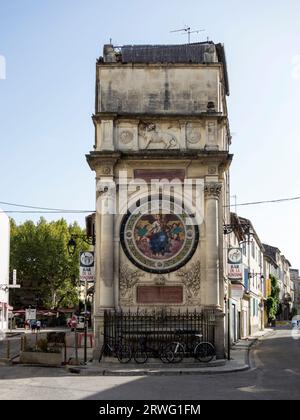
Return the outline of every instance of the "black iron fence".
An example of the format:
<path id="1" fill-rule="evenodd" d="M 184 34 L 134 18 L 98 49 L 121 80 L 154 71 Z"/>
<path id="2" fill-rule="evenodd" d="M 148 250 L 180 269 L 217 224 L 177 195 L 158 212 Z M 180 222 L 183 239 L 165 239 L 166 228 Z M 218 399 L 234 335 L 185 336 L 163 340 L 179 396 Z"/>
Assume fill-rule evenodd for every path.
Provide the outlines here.
<path id="1" fill-rule="evenodd" d="M 141 339 L 147 340 L 147 346 L 150 354 L 153 348 L 153 354 L 163 346 L 172 341 L 181 341 L 192 352 L 194 339 L 196 334 L 202 334 L 201 341 L 207 341 L 214 344 L 215 338 L 215 313 L 211 310 L 194 311 L 156 310 L 139 310 L 134 312 L 130 311 L 105 311 L 104 316 L 104 343 L 110 345 L 105 348 L 114 347 L 118 343 L 126 343 L 131 345 L 133 349 L 137 349 L 140 343 Z"/>

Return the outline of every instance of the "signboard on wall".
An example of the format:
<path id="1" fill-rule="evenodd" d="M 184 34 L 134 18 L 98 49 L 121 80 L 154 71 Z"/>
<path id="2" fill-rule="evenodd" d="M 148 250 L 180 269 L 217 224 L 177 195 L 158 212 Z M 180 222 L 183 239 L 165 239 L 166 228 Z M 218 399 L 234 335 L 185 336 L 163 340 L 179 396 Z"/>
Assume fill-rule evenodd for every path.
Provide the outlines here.
<path id="1" fill-rule="evenodd" d="M 91 282 L 95 281 L 95 271 L 94 256 L 94 252 L 87 251 L 85 252 L 80 252 L 80 281 L 84 281 Z"/>
<path id="2" fill-rule="evenodd" d="M 228 251 L 228 279 L 233 280 L 242 280 L 243 278 L 242 256 L 242 250 L 239 248 L 229 248 Z"/>
<path id="3" fill-rule="evenodd" d="M 27 308 L 26 310 L 25 308 L 25 320 L 36 320 L 36 309 L 31 308 Z"/>
<path id="4" fill-rule="evenodd" d="M 231 287 L 231 298 L 237 300 L 242 299 L 244 293 L 244 289 L 243 285 L 239 284 L 231 284 L 230 289 Z"/>

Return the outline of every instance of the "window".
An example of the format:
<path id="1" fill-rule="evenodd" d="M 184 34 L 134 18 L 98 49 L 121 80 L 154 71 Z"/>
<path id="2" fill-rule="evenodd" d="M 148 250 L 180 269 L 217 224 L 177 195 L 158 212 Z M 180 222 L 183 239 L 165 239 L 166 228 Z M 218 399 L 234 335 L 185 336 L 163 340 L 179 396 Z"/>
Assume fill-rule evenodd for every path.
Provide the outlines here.
<path id="1" fill-rule="evenodd" d="M 255 243 L 253 242 L 251 243 L 252 247 L 252 257 L 255 258 Z"/>
<path id="2" fill-rule="evenodd" d="M 246 256 L 247 254 L 247 252 L 246 243 L 243 243 L 242 248 L 243 255 Z"/>

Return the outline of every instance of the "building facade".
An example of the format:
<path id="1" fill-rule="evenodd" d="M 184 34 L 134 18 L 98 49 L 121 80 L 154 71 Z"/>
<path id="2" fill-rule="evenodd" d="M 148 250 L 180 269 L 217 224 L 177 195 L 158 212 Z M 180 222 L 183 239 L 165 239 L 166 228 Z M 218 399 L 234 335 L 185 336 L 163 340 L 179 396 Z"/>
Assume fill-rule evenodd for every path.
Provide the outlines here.
<path id="1" fill-rule="evenodd" d="M 6 332 L 9 326 L 9 313 L 10 309 L 9 302 L 9 260 L 10 238 L 10 228 L 9 219 L 6 214 L 2 211 L 0 211 L 0 276 L 0 332 Z"/>
<path id="2" fill-rule="evenodd" d="M 229 237 L 228 249 L 233 248 L 241 248 L 240 280 L 230 280 L 231 314 L 230 312 L 231 326 L 231 340 L 235 341 L 240 338 L 244 338 L 264 328 L 264 295 L 265 285 L 263 267 L 263 254 L 264 248 L 250 220 L 231 213 L 231 225 L 233 229 Z"/>
<path id="3" fill-rule="evenodd" d="M 267 244 L 263 244 L 265 250 L 264 254 L 266 274 L 266 279 L 269 279 L 269 274 L 272 274 L 277 280 L 278 286 L 280 291 L 279 294 L 280 305 L 277 317 L 278 320 L 286 321 L 290 319 L 292 312 L 293 305 L 294 299 L 294 285 L 290 273 L 291 264 L 287 258 L 282 254 L 279 248 Z"/>
<path id="4" fill-rule="evenodd" d="M 224 292 L 225 284 L 223 260 L 223 224 L 229 218 L 229 168 L 232 157 L 229 153 L 230 135 L 226 102 L 226 96 L 229 92 L 224 47 L 220 44 L 208 42 L 187 45 L 139 46 L 125 46 L 117 49 L 110 45 L 104 46 L 103 56 L 98 60 L 96 68 L 96 108 L 93 120 L 95 127 L 95 149 L 86 156 L 91 169 L 96 172 L 96 279 L 94 299 L 94 321 L 96 346 L 100 344 L 103 327 L 103 313 L 105 309 L 117 309 L 128 310 L 161 308 L 180 309 L 214 309 L 216 314 L 216 344 L 218 357 L 224 357 L 225 321 Z"/>
<path id="5" fill-rule="evenodd" d="M 291 267 L 290 272 L 290 276 L 293 283 L 294 291 L 294 295 L 293 308 L 295 308 L 295 313 L 296 315 L 300 315 L 300 282 L 299 269 L 292 269 Z"/>

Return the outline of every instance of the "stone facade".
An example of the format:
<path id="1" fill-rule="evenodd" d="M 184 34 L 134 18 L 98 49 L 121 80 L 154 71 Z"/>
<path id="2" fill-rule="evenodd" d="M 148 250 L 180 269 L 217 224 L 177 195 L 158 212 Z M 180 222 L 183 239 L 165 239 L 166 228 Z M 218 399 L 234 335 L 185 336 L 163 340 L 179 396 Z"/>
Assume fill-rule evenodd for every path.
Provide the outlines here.
<path id="1" fill-rule="evenodd" d="M 294 304 L 293 308 L 294 306 L 297 315 L 300 315 L 300 282 L 299 269 L 292 269 L 291 267 L 290 272 L 291 281 L 293 282 L 294 300 L 293 298 Z"/>
<path id="2" fill-rule="evenodd" d="M 232 157 L 229 153 L 230 136 L 226 104 L 228 89 L 226 67 L 223 50 L 212 43 L 204 44 L 204 55 L 192 62 L 155 62 L 139 62 L 138 58 L 125 62 L 126 50 L 117 53 L 112 46 L 104 46 L 104 56 L 98 60 L 96 68 L 96 110 L 93 120 L 96 132 L 94 150 L 86 156 L 90 167 L 96 174 L 96 280 L 94 302 L 96 347 L 100 341 L 104 310 L 110 308 L 134 309 L 166 306 L 170 308 L 214 308 L 219 313 L 216 336 L 218 357 L 224 356 L 224 321 L 223 223 L 228 219 L 229 209 L 222 207 L 228 202 L 229 196 L 228 172 Z M 196 200 L 192 197 L 182 213 L 175 211 L 180 204 L 180 183 L 184 180 L 193 180 L 192 194 L 196 193 L 197 181 L 202 186 L 201 217 L 195 224 L 187 221 L 195 216 L 191 209 Z M 172 193 L 166 196 L 158 187 L 156 194 L 149 190 L 150 179 L 155 179 L 156 186 L 163 180 L 172 181 L 176 179 Z M 130 206 L 137 207 L 140 215 L 129 214 L 120 204 L 124 185 L 122 174 L 126 174 L 126 190 Z M 147 211 L 147 200 L 154 199 L 154 212 L 152 216 Z M 167 202 L 171 203 L 171 210 L 164 213 L 163 209 Z M 147 53 L 159 47 L 146 46 Z M 139 179 L 143 184 L 136 186 L 133 182 Z M 113 207 L 114 211 L 102 211 Z"/>

